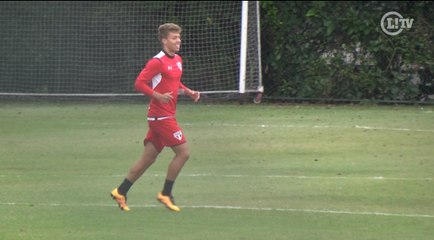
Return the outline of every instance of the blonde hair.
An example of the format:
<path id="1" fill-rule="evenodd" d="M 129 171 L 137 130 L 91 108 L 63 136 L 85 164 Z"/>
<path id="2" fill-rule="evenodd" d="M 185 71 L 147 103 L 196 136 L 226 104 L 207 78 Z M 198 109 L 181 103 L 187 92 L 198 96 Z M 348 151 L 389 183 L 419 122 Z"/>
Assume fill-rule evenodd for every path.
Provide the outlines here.
<path id="1" fill-rule="evenodd" d="M 169 32 L 173 32 L 180 33 L 182 32 L 182 28 L 178 25 L 173 23 L 167 23 L 160 25 L 158 29 L 158 35 L 160 42 L 163 38 L 167 38 Z"/>

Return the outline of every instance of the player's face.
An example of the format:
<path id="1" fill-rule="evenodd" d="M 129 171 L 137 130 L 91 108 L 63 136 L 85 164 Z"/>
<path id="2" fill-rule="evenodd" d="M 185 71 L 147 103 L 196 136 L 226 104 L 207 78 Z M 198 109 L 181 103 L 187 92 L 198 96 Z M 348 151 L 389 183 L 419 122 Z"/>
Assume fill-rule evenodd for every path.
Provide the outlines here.
<path id="1" fill-rule="evenodd" d="M 179 51 L 180 49 L 181 42 L 181 38 L 180 33 L 174 32 L 169 32 L 169 35 L 168 33 L 167 38 L 162 39 L 163 44 L 163 48 L 170 54 L 173 54 Z"/>

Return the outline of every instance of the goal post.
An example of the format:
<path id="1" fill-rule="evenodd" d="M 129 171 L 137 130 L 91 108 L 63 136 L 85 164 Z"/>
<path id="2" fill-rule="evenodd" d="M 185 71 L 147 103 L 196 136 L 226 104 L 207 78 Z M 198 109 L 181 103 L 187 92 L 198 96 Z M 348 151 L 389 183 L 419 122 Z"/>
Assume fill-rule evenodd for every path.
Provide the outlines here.
<path id="1" fill-rule="evenodd" d="M 257 94 L 254 99 L 254 103 L 260 103 L 264 89 L 262 82 L 261 63 L 261 53 L 260 30 L 260 14 L 259 1 L 242 1 L 241 34 L 240 58 L 239 83 L 239 92 L 242 96 L 247 91 L 256 92 Z M 247 86 L 246 85 L 248 79 L 250 80 Z"/>
<path id="2" fill-rule="evenodd" d="M 2 42 L 0 49 L 0 96 L 59 96 L 78 97 L 139 96 L 134 90 L 135 79 L 148 60 L 161 50 L 157 37 L 157 30 L 159 25 L 166 22 L 175 22 L 183 28 L 180 54 L 184 62 L 184 71 L 182 81 L 191 88 L 207 94 L 234 94 L 256 92 L 262 92 L 260 44 L 259 3 L 255 1 L 175 1 L 168 2 L 153 1 L 6 1 L 0 3 L 0 28 L 2 32 Z"/>
<path id="3" fill-rule="evenodd" d="M 239 83 L 239 92 L 240 94 L 244 94 L 246 89 L 246 67 L 247 47 L 248 15 L 248 5 L 249 7 L 248 1 L 242 1 L 242 5 L 241 24 L 241 39 L 240 52 Z"/>

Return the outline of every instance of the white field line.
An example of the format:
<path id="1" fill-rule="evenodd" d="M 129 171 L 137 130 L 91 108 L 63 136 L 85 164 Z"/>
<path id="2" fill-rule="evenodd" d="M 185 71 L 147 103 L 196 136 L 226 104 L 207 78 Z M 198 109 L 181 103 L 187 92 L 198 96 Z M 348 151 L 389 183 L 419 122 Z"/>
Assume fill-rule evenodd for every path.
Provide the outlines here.
<path id="1" fill-rule="evenodd" d="M 380 130 L 397 131 L 402 131 L 425 132 L 434 132 L 434 130 L 422 129 L 418 129 L 400 128 L 390 128 L 378 127 L 364 126 L 360 126 L 356 125 L 355 128 L 361 129 L 374 130 Z"/>
<path id="2" fill-rule="evenodd" d="M 308 179 L 331 180 L 378 180 L 401 181 L 433 181 L 434 179 L 429 177 L 425 178 L 410 178 L 388 177 L 377 176 L 359 177 L 332 176 L 309 176 L 287 175 L 245 175 L 237 174 L 225 175 L 209 174 L 205 173 L 193 174 L 183 174 L 181 173 L 180 177 L 204 177 L 227 178 L 271 178 L 304 179 Z M 147 174 L 149 175 L 144 175 L 144 177 L 148 176 L 149 177 L 165 177 L 165 174 Z M 112 177 L 123 177 L 126 175 L 122 175 L 112 175 Z"/>
<path id="3" fill-rule="evenodd" d="M 253 175 L 231 174 L 227 174 L 223 175 L 203 173 L 195 174 L 185 174 L 181 173 L 179 177 L 198 178 L 205 177 L 214 178 L 270 178 L 293 179 L 304 179 L 308 180 L 312 179 L 325 180 L 365 180 L 388 181 L 433 181 L 434 179 L 430 177 L 422 178 L 414 178 L 394 177 L 372 176 L 361 177 L 353 176 L 346 177 L 344 176 L 313 176 L 291 175 Z M 167 175 L 162 173 L 160 174 L 146 174 L 141 177 L 164 177 Z M 25 174 L 21 174 L 7 175 L 1 174 L 0 178 L 27 176 Z M 106 176 L 118 178 L 121 177 L 125 177 L 125 174 L 114 174 L 112 175 L 105 175 Z M 95 175 L 81 175 L 79 174 L 75 177 L 100 177 L 104 175 L 97 176 Z"/>
<path id="4" fill-rule="evenodd" d="M 305 179 L 318 179 L 322 180 L 327 179 L 340 179 L 344 180 L 349 179 L 381 180 L 385 180 L 408 181 L 431 181 L 434 179 L 432 178 L 394 178 L 378 176 L 368 177 L 355 177 L 333 176 L 307 176 L 285 175 L 265 175 L 261 176 L 255 175 L 221 175 L 201 174 L 187 174 L 181 176 L 194 177 L 205 177 L 209 176 L 214 177 L 239 178 L 256 178 L 260 177 L 265 178 L 282 178 Z M 163 176 L 162 174 L 159 176 Z M 156 176 L 158 176 L 157 173 Z"/>
<path id="5" fill-rule="evenodd" d="M 358 215 L 383 216 L 398 217 L 423 218 L 434 218 L 434 215 L 424 214 L 407 214 L 395 213 L 373 212 L 362 212 L 344 211 L 334 210 L 312 209 L 279 208 L 252 207 L 230 206 L 204 205 L 183 205 L 185 206 L 180 205 L 181 208 L 202 209 L 211 209 L 234 210 L 257 211 L 265 211 L 288 212 L 317 213 L 318 214 L 335 214 Z M 63 203 L 26 203 L 0 202 L 0 205 L 7 206 L 28 206 L 35 207 L 39 206 L 46 207 L 110 207 L 117 208 L 117 204 L 85 204 Z M 132 208 L 153 208 L 162 207 L 161 205 L 128 205 Z"/>
<path id="6" fill-rule="evenodd" d="M 205 125 L 209 126 L 230 127 L 243 127 L 266 128 L 303 128 L 326 129 L 357 129 L 374 130 L 397 131 L 423 132 L 434 132 L 434 130 L 428 129 L 421 129 L 399 128 L 391 128 L 371 126 L 362 126 L 358 125 L 352 126 L 344 126 L 322 125 L 313 125 L 315 126 L 307 125 L 289 125 L 281 124 L 283 125 L 263 124 L 246 124 L 224 123 L 217 123 L 213 122 L 208 124 L 192 123 L 187 123 L 181 124 L 186 126 Z"/>

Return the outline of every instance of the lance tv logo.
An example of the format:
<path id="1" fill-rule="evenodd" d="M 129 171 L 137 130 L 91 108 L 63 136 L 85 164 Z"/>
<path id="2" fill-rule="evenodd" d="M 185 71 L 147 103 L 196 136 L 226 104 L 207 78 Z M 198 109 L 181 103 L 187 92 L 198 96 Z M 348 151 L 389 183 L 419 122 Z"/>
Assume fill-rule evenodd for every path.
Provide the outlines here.
<path id="1" fill-rule="evenodd" d="M 393 36 L 400 34 L 404 29 L 409 29 L 413 26 L 414 19 L 408 18 L 404 18 L 401 14 L 397 12 L 392 11 L 385 14 L 384 14 L 381 20 L 381 27 L 384 33 Z"/>

